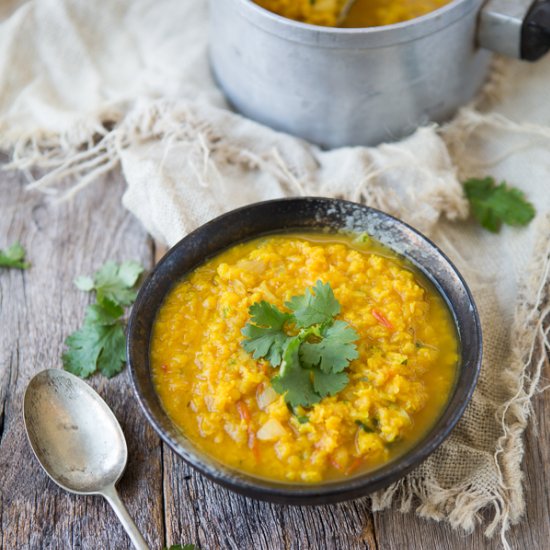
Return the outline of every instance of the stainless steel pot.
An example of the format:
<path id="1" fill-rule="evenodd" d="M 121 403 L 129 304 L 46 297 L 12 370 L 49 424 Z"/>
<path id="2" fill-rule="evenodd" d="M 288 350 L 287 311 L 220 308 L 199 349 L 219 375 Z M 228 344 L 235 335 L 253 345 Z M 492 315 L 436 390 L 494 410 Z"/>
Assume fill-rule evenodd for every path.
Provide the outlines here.
<path id="1" fill-rule="evenodd" d="M 370 145 L 399 138 L 412 132 L 417 127 L 430 121 L 440 122 L 449 118 L 476 93 L 486 78 L 490 61 L 490 50 L 534 61 L 550 48 L 550 0 L 489 0 L 455 0 L 441 9 L 410 21 L 389 26 L 357 29 L 321 27 L 299 23 L 270 13 L 249 0 L 210 0 L 211 36 L 211 62 L 215 76 L 231 104 L 247 117 L 329 148 L 347 145 Z"/>

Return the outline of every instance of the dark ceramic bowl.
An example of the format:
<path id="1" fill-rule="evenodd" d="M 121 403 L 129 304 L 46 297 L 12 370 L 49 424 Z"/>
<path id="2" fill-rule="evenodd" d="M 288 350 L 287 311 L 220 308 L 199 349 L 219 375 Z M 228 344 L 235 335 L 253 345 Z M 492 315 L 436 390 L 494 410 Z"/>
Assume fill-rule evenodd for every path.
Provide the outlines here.
<path id="1" fill-rule="evenodd" d="M 464 280 L 444 254 L 432 243 L 408 225 L 382 212 L 357 204 L 340 200 L 320 198 L 301 198 L 262 202 L 232 211 L 202 226 L 175 245 L 151 272 L 140 291 L 132 311 L 128 331 L 127 347 L 129 367 L 135 391 L 148 420 L 164 441 L 187 462 L 212 480 L 247 496 L 271 501 L 295 504 L 321 504 L 359 497 L 381 488 L 402 477 L 420 463 L 444 441 L 461 417 L 474 389 L 480 368 L 482 349 L 480 322 L 472 296 Z M 460 363 L 454 389 L 446 407 L 425 437 L 406 453 L 374 471 L 345 480 L 312 485 L 269 481 L 233 470 L 201 452 L 174 425 L 163 409 L 153 386 L 150 367 L 150 339 L 155 316 L 165 297 L 175 283 L 204 261 L 236 243 L 268 233 L 314 229 L 344 230 L 366 232 L 416 265 L 443 296 L 453 316 L 460 342 Z"/>

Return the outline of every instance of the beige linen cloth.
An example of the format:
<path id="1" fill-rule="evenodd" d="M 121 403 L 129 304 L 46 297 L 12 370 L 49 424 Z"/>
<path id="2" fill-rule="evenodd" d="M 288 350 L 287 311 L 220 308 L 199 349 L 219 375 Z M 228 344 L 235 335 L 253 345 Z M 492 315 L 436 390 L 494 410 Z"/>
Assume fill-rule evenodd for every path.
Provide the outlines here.
<path id="1" fill-rule="evenodd" d="M 0 148 L 12 152 L 12 167 L 26 170 L 36 165 L 49 169 L 47 177 L 28 185 L 67 198 L 102 174 L 120 165 L 128 186 L 123 201 L 156 239 L 172 245 L 198 225 L 225 211 L 249 202 L 290 195 L 325 195 L 357 200 L 397 215 L 432 237 L 451 257 L 471 285 L 482 318 L 485 350 L 481 379 L 465 415 L 448 440 L 431 457 L 406 478 L 371 497 L 375 511 L 392 505 L 427 518 L 448 521 L 453 527 L 471 530 L 480 521 L 483 508 L 491 509 L 484 531 L 490 536 L 499 529 L 504 542 L 505 529 L 522 518 L 525 505 L 522 483 L 523 434 L 539 382 L 548 341 L 550 245 L 550 157 L 547 151 L 550 144 L 550 57 L 535 65 L 498 60 L 489 83 L 474 104 L 464 108 L 448 126 L 422 128 L 406 140 L 373 148 L 345 148 L 328 152 L 245 119 L 230 111 L 210 75 L 207 60 L 207 8 L 204 0 L 14 0 L 0 5 Z M 537 209 L 537 218 L 525 229 L 504 228 L 499 235 L 492 235 L 468 220 L 468 207 L 459 182 L 468 176 L 495 176 L 523 189 Z"/>

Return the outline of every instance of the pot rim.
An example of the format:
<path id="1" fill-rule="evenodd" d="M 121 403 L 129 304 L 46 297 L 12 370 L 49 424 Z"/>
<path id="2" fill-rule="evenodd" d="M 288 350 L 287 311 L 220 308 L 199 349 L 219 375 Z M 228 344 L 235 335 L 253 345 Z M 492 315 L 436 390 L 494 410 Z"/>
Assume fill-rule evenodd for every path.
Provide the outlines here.
<path id="1" fill-rule="evenodd" d="M 255 26 L 273 35 L 286 40 L 320 47 L 333 48 L 375 48 L 389 46 L 419 39 L 439 31 L 468 15 L 473 11 L 478 11 L 485 0 L 453 0 L 448 4 L 424 15 L 410 20 L 395 24 L 375 27 L 355 28 L 326 27 L 299 22 L 276 14 L 258 5 L 252 0 L 226 0 L 229 9 L 234 9 Z M 211 10 L 215 11 L 217 0 L 211 0 Z"/>

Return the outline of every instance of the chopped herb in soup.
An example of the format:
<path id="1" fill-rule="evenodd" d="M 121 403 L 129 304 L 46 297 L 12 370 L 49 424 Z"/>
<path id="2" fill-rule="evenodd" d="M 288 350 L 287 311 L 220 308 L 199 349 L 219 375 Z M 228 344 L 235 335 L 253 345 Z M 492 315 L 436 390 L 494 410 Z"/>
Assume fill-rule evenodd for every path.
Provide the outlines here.
<path id="1" fill-rule="evenodd" d="M 412 265 L 368 237 L 311 233 L 275 235 L 239 244 L 203 264 L 172 288 L 160 309 L 152 332 L 151 355 L 154 383 L 162 404 L 174 423 L 203 451 L 226 465 L 260 477 L 290 482 L 316 483 L 355 475 L 376 468 L 396 457 L 419 441 L 440 415 L 453 387 L 458 360 L 458 343 L 452 318 L 442 298 Z"/>

